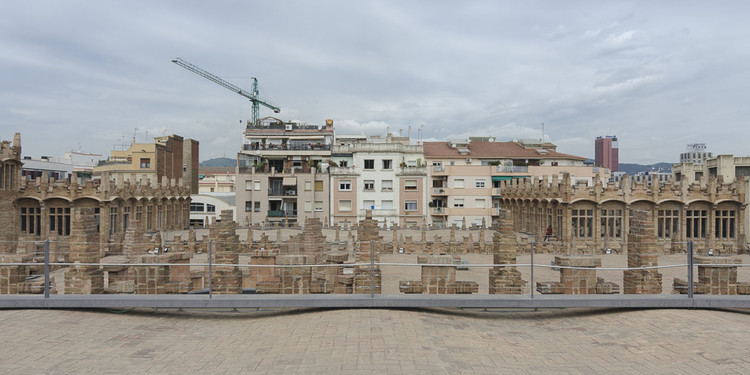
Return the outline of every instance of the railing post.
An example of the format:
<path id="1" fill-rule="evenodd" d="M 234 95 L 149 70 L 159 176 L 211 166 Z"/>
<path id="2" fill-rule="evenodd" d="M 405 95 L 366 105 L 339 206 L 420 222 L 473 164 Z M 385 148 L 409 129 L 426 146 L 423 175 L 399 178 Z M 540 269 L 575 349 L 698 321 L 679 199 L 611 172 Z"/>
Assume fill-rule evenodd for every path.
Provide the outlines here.
<path id="1" fill-rule="evenodd" d="M 374 272 L 374 240 L 370 240 L 370 263 L 371 285 L 371 298 L 374 298 L 375 283 Z"/>
<path id="2" fill-rule="evenodd" d="M 209 293 L 209 298 L 212 298 L 212 240 L 209 240 L 208 246 L 208 250 L 209 270 L 209 287 L 208 285 Z"/>
<path id="3" fill-rule="evenodd" d="M 43 285 L 44 291 L 44 299 L 49 298 L 50 292 L 50 245 L 48 238 L 44 243 L 44 287 Z"/>
<path id="4" fill-rule="evenodd" d="M 533 299 L 534 295 L 534 248 L 535 242 L 532 238 L 531 245 L 530 268 L 531 272 L 530 279 L 530 298 Z"/>
<path id="5" fill-rule="evenodd" d="M 694 250 L 693 245 L 693 241 L 688 241 L 688 297 L 692 299 L 694 294 L 693 273 L 693 252 Z"/>

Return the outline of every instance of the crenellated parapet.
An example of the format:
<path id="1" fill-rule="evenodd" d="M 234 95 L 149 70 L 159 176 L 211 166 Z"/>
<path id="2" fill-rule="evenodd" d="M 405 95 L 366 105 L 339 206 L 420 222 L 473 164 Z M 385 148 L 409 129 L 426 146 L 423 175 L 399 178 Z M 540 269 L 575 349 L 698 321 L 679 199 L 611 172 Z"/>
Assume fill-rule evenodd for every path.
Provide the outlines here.
<path id="1" fill-rule="evenodd" d="M 650 186 L 646 183 L 631 180 L 627 175 L 618 183 L 604 183 L 597 177 L 593 186 L 584 181 L 572 183 L 569 174 L 565 173 L 560 177 L 556 175 L 549 177 L 502 181 L 500 189 L 503 199 L 544 200 L 556 200 L 560 202 L 572 202 L 583 200 L 598 202 L 613 200 L 629 203 L 639 201 L 650 201 L 656 203 L 667 201 L 675 201 L 687 204 L 699 200 L 712 202 L 731 201 L 745 203 L 745 183 L 743 179 L 737 179 L 731 183 L 724 183 L 722 177 L 716 178 L 711 176 L 703 181 L 690 184 L 683 184 L 672 181 L 659 185 L 656 174 L 652 177 L 654 181 Z"/>
<path id="2" fill-rule="evenodd" d="M 117 199 L 127 200 L 132 199 L 166 199 L 179 198 L 186 199 L 190 197 L 190 189 L 180 179 L 179 183 L 171 179 L 169 183 L 155 184 L 150 180 L 140 180 L 136 181 L 111 179 L 105 174 L 102 180 L 88 180 L 79 185 L 77 176 L 75 172 L 70 180 L 56 180 L 45 175 L 34 180 L 21 180 L 18 198 L 29 198 L 41 201 L 53 198 L 59 198 L 71 201 L 81 198 L 88 198 L 100 201 L 111 201 Z"/>
<path id="3" fill-rule="evenodd" d="M 655 223 L 653 230 L 661 252 L 684 252 L 688 241 L 695 241 L 697 251 L 701 253 L 713 250 L 723 253 L 734 253 L 747 248 L 745 227 L 747 204 L 745 179 L 736 179 L 730 183 L 725 183 L 722 177 L 707 176 L 694 183 L 670 181 L 661 184 L 657 175 L 653 175 L 650 182 L 634 180 L 626 176 L 617 183 L 604 182 L 597 175 L 592 185 L 585 180 L 576 181 L 567 173 L 557 176 L 502 181 L 499 190 L 501 206 L 511 212 L 515 231 L 532 234 L 539 242 L 550 228 L 555 245 L 569 254 L 615 252 L 624 252 L 627 248 L 627 236 L 630 211 L 637 210 L 649 211 Z"/>

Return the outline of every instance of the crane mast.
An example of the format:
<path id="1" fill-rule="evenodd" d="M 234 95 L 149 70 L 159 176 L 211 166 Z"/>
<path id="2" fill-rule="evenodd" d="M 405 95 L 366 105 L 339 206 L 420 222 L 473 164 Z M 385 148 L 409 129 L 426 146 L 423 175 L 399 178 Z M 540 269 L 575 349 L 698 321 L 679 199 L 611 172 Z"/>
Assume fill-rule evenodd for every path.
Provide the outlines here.
<path id="1" fill-rule="evenodd" d="M 260 104 L 274 111 L 274 113 L 278 113 L 282 110 L 279 107 L 260 97 L 258 87 L 258 82 L 256 77 L 251 77 L 253 80 L 253 87 L 251 93 L 213 74 L 194 65 L 180 58 L 172 59 L 172 62 L 219 85 L 224 87 L 240 95 L 249 99 L 252 103 L 252 122 L 253 126 L 258 124 Z"/>

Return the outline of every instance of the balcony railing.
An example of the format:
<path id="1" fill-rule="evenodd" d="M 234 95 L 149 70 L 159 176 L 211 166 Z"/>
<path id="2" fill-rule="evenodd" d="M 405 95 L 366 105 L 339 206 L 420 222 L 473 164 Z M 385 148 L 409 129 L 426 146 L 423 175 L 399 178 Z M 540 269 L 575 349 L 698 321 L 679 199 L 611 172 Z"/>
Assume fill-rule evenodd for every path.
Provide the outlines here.
<path id="1" fill-rule="evenodd" d="M 505 166 L 499 165 L 497 166 L 496 167 L 496 171 L 500 173 L 528 173 L 528 166 Z"/>
<path id="2" fill-rule="evenodd" d="M 445 207 L 433 207 L 432 209 L 432 213 L 436 215 L 444 215 L 445 213 Z"/>
<path id="3" fill-rule="evenodd" d="M 331 145 L 322 144 L 320 145 L 315 144 L 307 145 L 281 145 L 273 144 L 267 145 L 259 144 L 261 145 L 251 144 L 243 144 L 243 151 L 254 151 L 256 150 L 267 151 L 322 151 L 331 150 Z"/>
<path id="4" fill-rule="evenodd" d="M 445 188 L 441 187 L 436 187 L 438 188 L 433 188 L 433 195 L 445 195 L 446 193 Z"/>
<path id="5" fill-rule="evenodd" d="M 372 215 L 375 216 L 393 216 L 397 215 L 397 210 L 395 209 L 372 209 Z M 368 209 L 362 209 L 360 210 L 359 210 L 361 216 L 365 216 Z"/>
<path id="6" fill-rule="evenodd" d="M 292 211 L 274 210 L 268 210 L 268 217 L 294 217 L 298 216 L 296 210 Z"/>
<path id="7" fill-rule="evenodd" d="M 398 170 L 397 175 L 426 175 L 426 168 L 424 167 L 410 167 L 406 166 L 408 167 L 400 167 Z"/>

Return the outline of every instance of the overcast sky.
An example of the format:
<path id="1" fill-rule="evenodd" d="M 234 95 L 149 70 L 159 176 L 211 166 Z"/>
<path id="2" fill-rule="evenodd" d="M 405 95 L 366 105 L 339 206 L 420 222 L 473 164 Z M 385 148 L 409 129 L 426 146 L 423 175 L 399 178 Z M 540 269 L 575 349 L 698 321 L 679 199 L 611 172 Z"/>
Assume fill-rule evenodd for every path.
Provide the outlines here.
<path id="1" fill-rule="evenodd" d="M 318 124 L 332 117 L 338 134 L 382 134 L 412 128 L 413 139 L 423 127 L 423 141 L 493 135 L 500 140 L 543 137 L 558 145 L 558 151 L 593 158 L 595 136 L 618 135 L 621 163 L 676 162 L 688 143 L 705 143 L 713 154 L 749 155 L 748 92 L 750 85 L 750 2 L 744 1 L 612 1 L 193 1 L 4 1 L 0 2 L 0 139 L 8 140 L 20 130 L 24 156 L 61 156 L 65 151 L 80 150 L 107 155 L 115 145 L 172 133 L 200 140 L 200 160 L 223 156 L 234 158 L 241 145 L 243 124 L 251 115 L 250 101 L 170 62 L 177 56 L 249 90 L 252 76 L 259 78 L 261 94 L 282 108 L 279 118 Z M 261 117 L 274 114 L 261 106 Z"/>

